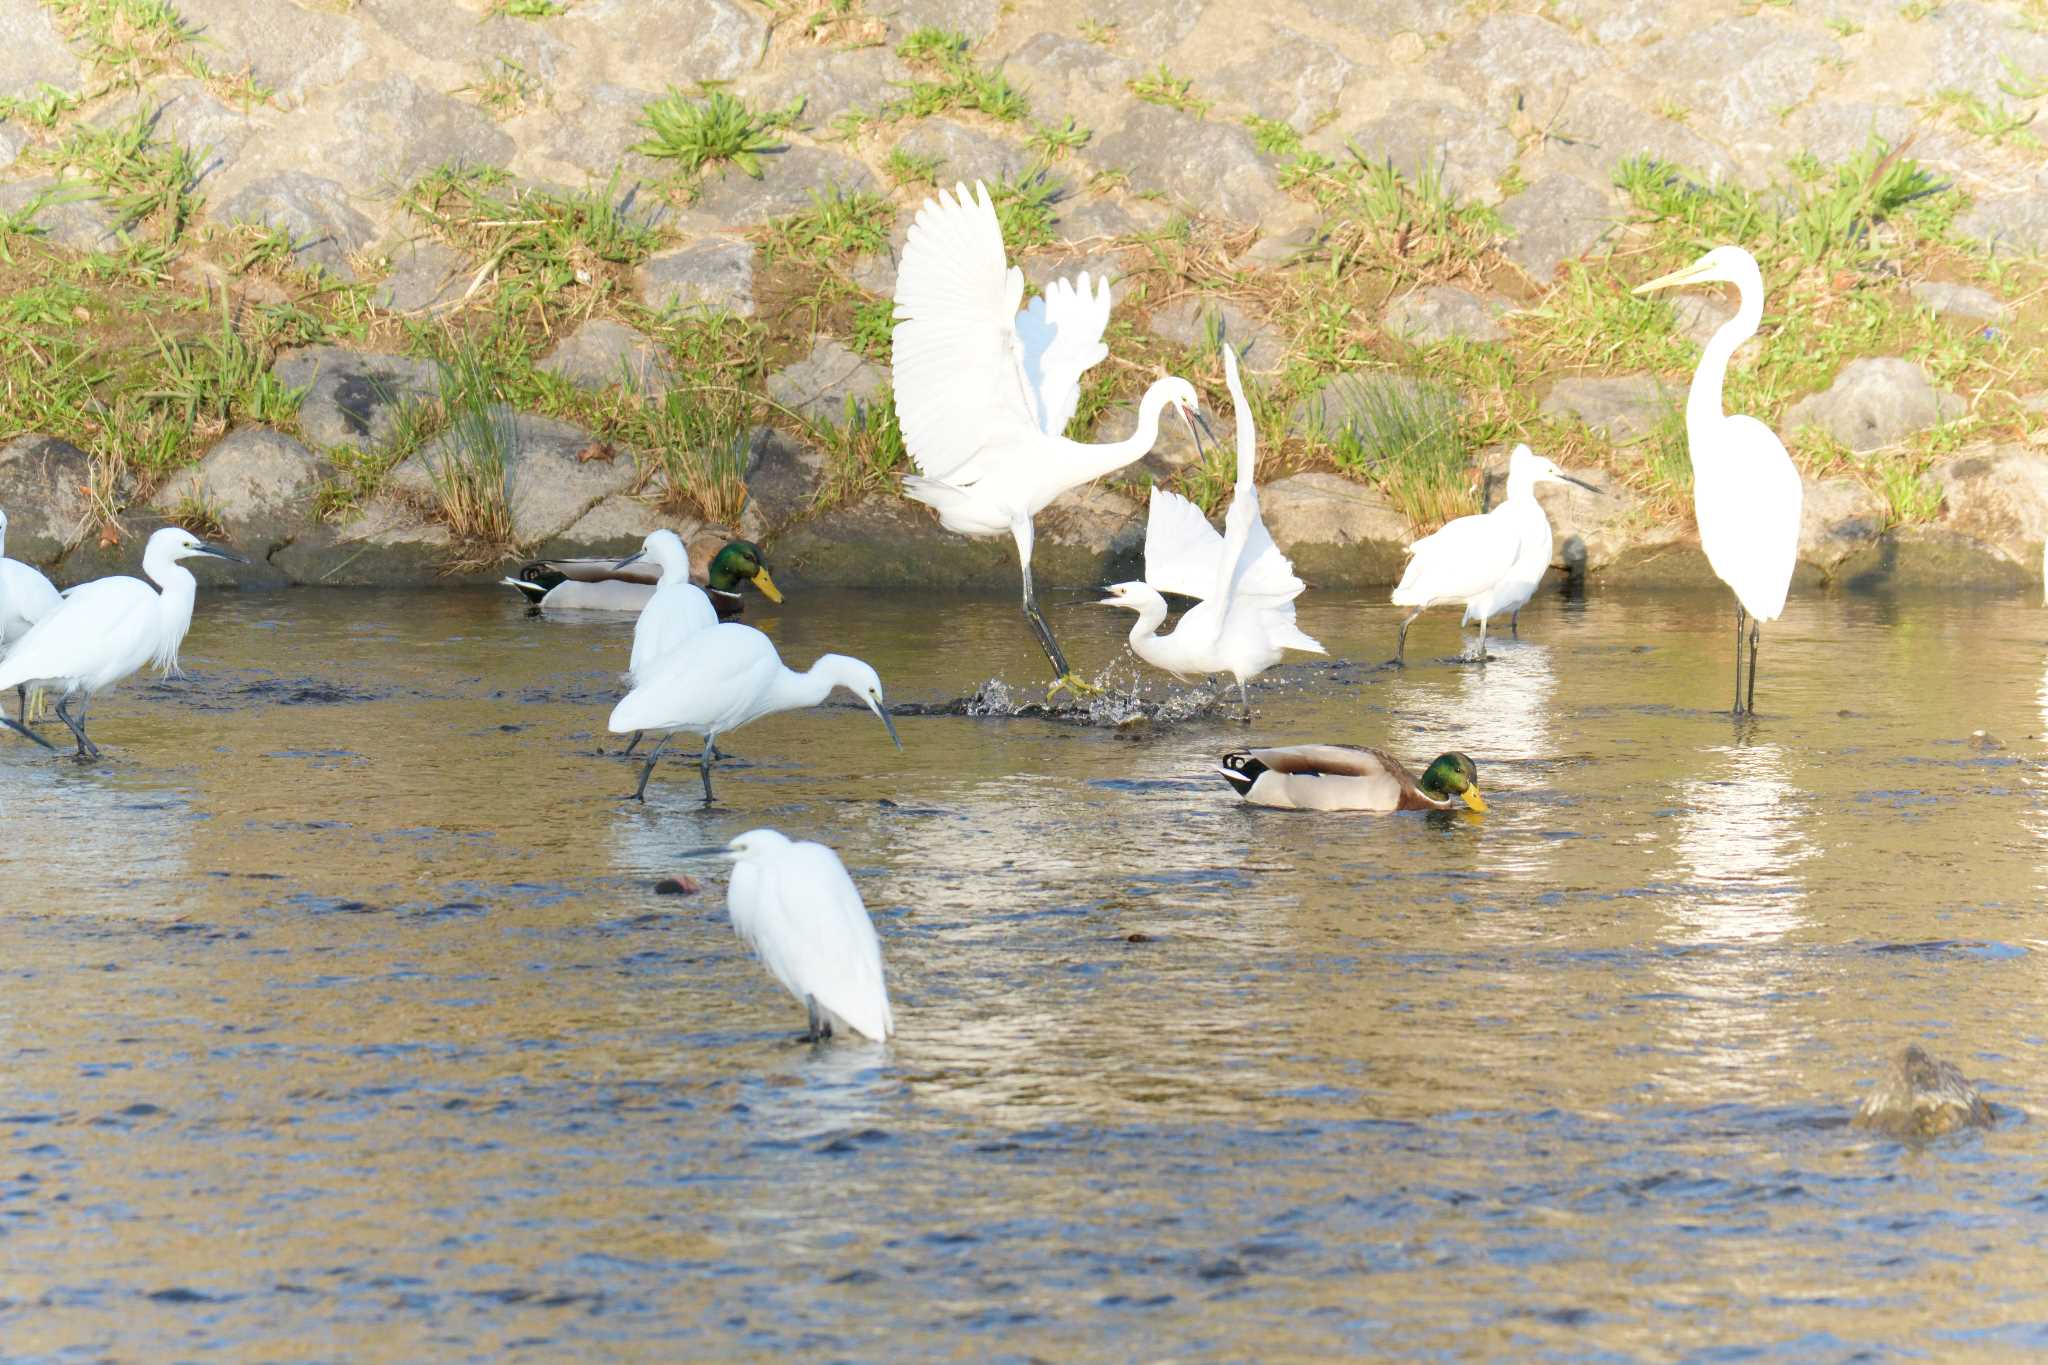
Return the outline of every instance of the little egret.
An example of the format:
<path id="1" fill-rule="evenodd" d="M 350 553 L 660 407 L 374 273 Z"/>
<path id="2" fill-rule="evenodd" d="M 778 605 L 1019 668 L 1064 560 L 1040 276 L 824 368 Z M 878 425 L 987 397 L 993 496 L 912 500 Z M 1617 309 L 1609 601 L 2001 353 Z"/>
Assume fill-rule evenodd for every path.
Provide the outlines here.
<path id="1" fill-rule="evenodd" d="M 1405 666 L 1405 639 L 1411 625 L 1428 607 L 1449 602 L 1466 602 L 1470 618 L 1474 604 L 1490 608 L 1477 616 L 1481 627 L 1478 659 L 1486 661 L 1487 617 L 1500 611 L 1503 591 L 1517 591 L 1541 549 L 1535 580 L 1549 564 L 1551 534 L 1548 520 L 1532 494 L 1536 482 L 1559 481 L 1597 491 L 1521 445 L 1511 455 L 1509 493 L 1501 505 L 1486 514 L 1460 517 L 1408 547 L 1410 562 L 1390 599 L 1394 604 L 1415 608 L 1401 623 L 1395 664 Z M 1519 600 L 1525 602 L 1534 589 L 1533 578 Z"/>
<path id="2" fill-rule="evenodd" d="M 803 674 L 784 667 L 771 640 L 756 629 L 737 623 L 721 623 L 690 636 L 686 646 L 655 660 L 611 713 L 607 727 L 614 733 L 658 731 L 664 734 L 645 763 L 633 798 L 643 801 L 647 782 L 670 736 L 679 729 L 704 736 L 700 765 L 706 805 L 712 802 L 711 768 L 716 737 L 766 715 L 819 705 L 836 686 L 850 690 L 880 718 L 900 751 L 901 744 L 885 705 L 881 682 L 874 669 L 859 659 L 833 653 L 822 656 Z"/>
<path id="3" fill-rule="evenodd" d="M 0 659 L 4 659 L 11 648 L 35 624 L 60 605 L 60 594 L 45 576 L 27 564 L 0 556 Z M 24 685 L 17 688 L 22 722 L 31 720 L 29 690 Z M 0 511 L 0 555 L 3 555 L 7 521 L 4 511 Z"/>
<path id="4" fill-rule="evenodd" d="M 1126 440 L 1098 445 L 1071 441 L 1063 433 L 1078 404 L 1081 376 L 1108 354 L 1101 338 L 1112 308 L 1108 281 L 1056 280 L 1022 312 L 1023 274 L 1008 265 L 999 223 L 987 191 L 978 181 L 972 196 L 963 185 L 925 201 L 909 232 L 898 269 L 893 346 L 893 393 L 904 444 L 920 472 L 904 480 L 904 493 L 935 508 L 945 529 L 971 536 L 1012 535 L 1020 558 L 1023 609 L 1062 686 L 1079 687 L 1036 601 L 1031 572 L 1035 516 L 1062 493 L 1119 469 L 1151 451 L 1164 410 L 1171 405 L 1191 425 L 1198 403 L 1193 386 L 1175 377 L 1156 379 L 1141 398 L 1136 432 Z"/>
<path id="5" fill-rule="evenodd" d="M 679 536 L 671 530 L 658 529 L 645 537 L 642 550 L 616 563 L 615 568 L 627 569 L 647 559 L 659 568 L 659 581 L 636 620 L 626 680 L 628 687 L 637 684 L 644 670 L 695 633 L 718 624 L 718 616 L 708 594 L 688 580 L 688 553 Z"/>
<path id="6" fill-rule="evenodd" d="M 100 755 L 84 729 L 84 713 L 92 697 L 153 661 L 165 677 L 177 670 L 177 653 L 190 625 L 197 585 L 194 576 L 177 561 L 200 554 L 245 563 L 245 557 L 172 526 L 151 534 L 142 559 L 143 572 L 157 585 L 124 575 L 89 581 L 67 590 L 59 607 L 30 629 L 0 661 L 0 691 L 27 685 L 58 693 L 56 713 L 72 731 L 79 745 L 74 756 L 82 761 Z M 0 716 L 6 726 L 49 748 L 48 743 L 21 724 Z M 67 709 L 74 698 L 80 702 L 76 717 Z"/>
<path id="7" fill-rule="evenodd" d="M 1506 610 L 1511 616 L 1511 632 L 1518 638 L 1518 612 L 1532 597 L 1552 563 L 1553 533 L 1546 513 L 1533 492 L 1537 483 L 1547 478 L 1563 480 L 1591 490 L 1591 486 L 1562 473 L 1552 462 L 1535 457 L 1527 445 L 1517 445 L 1511 455 L 1504 499 L 1490 514 L 1511 517 L 1518 523 L 1520 542 L 1515 562 L 1507 576 L 1491 590 L 1468 602 L 1461 625 L 1477 621 L 1484 630 L 1490 618 Z"/>
<path id="8" fill-rule="evenodd" d="M 807 1041 L 818 1042 L 840 1027 L 879 1042 L 895 1032 L 878 938 L 864 903 L 838 855 L 822 843 L 794 841 L 765 827 L 739 835 L 723 848 L 696 852 L 728 854 L 735 860 L 726 905 L 735 931 L 777 981 L 808 1009 Z"/>
<path id="9" fill-rule="evenodd" d="M 1754 685 L 1761 622 L 1780 618 L 1796 563 L 1803 501 L 1802 481 L 1779 438 L 1763 423 L 1749 416 L 1723 414 L 1722 397 L 1727 367 L 1735 350 L 1758 331 L 1763 311 L 1763 281 L 1755 258 L 1739 246 L 1716 247 L 1686 268 L 1636 286 L 1636 294 L 1673 286 L 1717 282 L 1734 283 L 1739 293 L 1739 310 L 1708 340 L 1688 394 L 1686 424 L 1701 547 L 1715 573 L 1737 595 L 1734 714 L 1754 713 Z M 1746 696 L 1743 684 L 1742 648 L 1745 613 L 1749 618 L 1749 670 Z"/>
<path id="10" fill-rule="evenodd" d="M 1381 749 L 1311 744 L 1276 748 L 1238 750 L 1224 754 L 1219 771 L 1234 790 L 1249 803 L 1273 808 L 1336 811 L 1453 810 L 1455 797 L 1470 810 L 1483 813 L 1487 807 L 1479 791 L 1476 766 L 1468 755 L 1455 751 L 1442 754 L 1430 764 L 1419 780 L 1399 761 Z"/>
<path id="11" fill-rule="evenodd" d="M 625 568 L 610 558 L 571 558 L 528 562 L 517 575 L 500 581 L 520 591 L 531 604 L 543 610 L 639 612 L 653 595 L 659 578 L 655 567 L 630 560 Z M 725 544 L 709 564 L 704 589 L 721 621 L 739 618 L 744 612 L 743 585 L 750 583 L 771 602 L 783 601 L 760 547 L 749 541 L 735 539 Z"/>
<path id="12" fill-rule="evenodd" d="M 1113 584 L 1102 604 L 1128 608 L 1139 614 L 1128 641 L 1139 658 L 1180 678 L 1228 671 L 1236 680 L 1245 721 L 1251 719 L 1246 683 L 1279 661 L 1285 648 L 1324 654 L 1323 646 L 1296 627 L 1294 601 L 1305 587 L 1262 523 L 1255 483 L 1256 441 L 1252 415 L 1241 386 L 1234 348 L 1223 346 L 1226 378 L 1233 397 L 1237 430 L 1236 484 L 1221 536 L 1188 499 L 1153 486 L 1147 524 L 1144 580 Z M 1162 590 L 1200 599 L 1166 636 L 1155 633 L 1168 612 Z"/>

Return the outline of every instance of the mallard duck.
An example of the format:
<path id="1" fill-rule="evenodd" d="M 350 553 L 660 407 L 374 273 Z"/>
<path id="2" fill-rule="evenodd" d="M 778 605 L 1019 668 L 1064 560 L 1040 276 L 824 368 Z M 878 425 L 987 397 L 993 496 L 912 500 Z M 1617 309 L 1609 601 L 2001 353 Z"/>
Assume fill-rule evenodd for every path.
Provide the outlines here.
<path id="1" fill-rule="evenodd" d="M 1419 780 L 1398 760 L 1381 749 L 1313 744 L 1272 748 L 1237 750 L 1224 754 L 1220 773 L 1240 796 L 1253 804 L 1282 809 L 1379 811 L 1454 809 L 1458 798 L 1471 811 L 1484 812 L 1487 806 L 1478 789 L 1476 765 L 1469 756 L 1455 751 L 1442 754 L 1429 765 Z"/>
<path id="2" fill-rule="evenodd" d="M 607 558 L 556 559 L 529 563 L 501 583 L 519 590 L 531 603 L 544 609 L 596 610 L 638 613 L 646 606 L 660 577 L 659 566 L 636 559 L 623 562 Z M 750 582 L 773 603 L 783 600 L 769 573 L 762 550 L 751 541 L 733 540 L 724 545 L 709 565 L 705 589 L 721 622 L 743 615 L 742 585 Z"/>

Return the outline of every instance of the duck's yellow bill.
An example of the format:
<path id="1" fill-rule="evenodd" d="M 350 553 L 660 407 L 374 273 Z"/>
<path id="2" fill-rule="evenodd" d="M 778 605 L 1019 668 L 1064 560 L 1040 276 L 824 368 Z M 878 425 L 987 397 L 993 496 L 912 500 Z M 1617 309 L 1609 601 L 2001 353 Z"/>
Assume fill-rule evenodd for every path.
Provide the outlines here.
<path id="1" fill-rule="evenodd" d="M 1488 809 L 1484 799 L 1476 788 L 1468 786 L 1460 795 L 1468 808 L 1474 812 L 1483 813 Z"/>
<path id="2" fill-rule="evenodd" d="M 1631 293 L 1639 295 L 1663 288 L 1692 282 L 1698 267 L 1696 263 L 1682 269 L 1635 286 Z"/>
<path id="3" fill-rule="evenodd" d="M 763 567 L 754 574 L 751 580 L 760 592 L 772 602 L 780 604 L 784 598 L 771 578 L 767 569 Z"/>

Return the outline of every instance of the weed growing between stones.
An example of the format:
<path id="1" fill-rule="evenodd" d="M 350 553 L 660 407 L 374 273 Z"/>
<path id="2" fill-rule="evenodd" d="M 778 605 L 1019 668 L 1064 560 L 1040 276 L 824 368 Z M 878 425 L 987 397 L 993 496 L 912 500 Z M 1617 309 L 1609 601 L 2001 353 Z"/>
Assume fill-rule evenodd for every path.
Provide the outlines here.
<path id="1" fill-rule="evenodd" d="M 769 222 L 761 233 L 763 245 L 771 255 L 786 254 L 820 265 L 840 257 L 887 250 L 889 230 L 895 223 L 895 208 L 885 197 L 864 191 L 845 192 L 834 186 L 829 193 L 811 191 L 811 208 Z"/>
<path id="2" fill-rule="evenodd" d="M 864 405 L 847 396 L 841 424 L 824 422 L 814 427 L 825 457 L 824 484 L 816 502 L 820 509 L 841 505 L 877 493 L 895 493 L 910 464 L 903 442 L 891 394 Z"/>
<path id="3" fill-rule="evenodd" d="M 737 527 L 746 503 L 745 475 L 755 417 L 753 396 L 731 385 L 681 387 L 644 403 L 641 417 L 630 429 L 659 460 L 662 508 L 672 513 L 694 512 L 707 521 Z"/>
<path id="4" fill-rule="evenodd" d="M 1365 375 L 1335 381 L 1324 393 L 1322 409 L 1311 418 L 1328 441 L 1338 469 L 1378 482 L 1417 527 L 1431 527 L 1480 510 L 1470 474 L 1470 454 L 1459 435 L 1457 400 L 1442 390 L 1388 376 Z"/>
<path id="5" fill-rule="evenodd" d="M 898 47 L 898 54 L 916 70 L 917 76 L 903 87 L 903 95 L 884 104 L 881 117 L 890 120 L 917 119 L 956 109 L 968 109 L 1005 123 L 1022 120 L 1030 110 L 1026 96 L 998 69 L 986 69 L 975 65 L 968 54 L 969 43 L 962 34 L 926 26 L 911 33 Z"/>
<path id="6" fill-rule="evenodd" d="M 425 459 L 433 496 L 432 516 L 446 526 L 458 545 L 456 568 L 484 567 L 499 562 L 515 545 L 510 503 L 510 472 L 514 447 L 513 409 L 505 404 L 490 360 L 476 351 L 464 346 L 442 365 L 440 403 L 447 420 L 435 457 Z"/>
<path id="7" fill-rule="evenodd" d="M 674 161 L 685 177 L 697 177 L 705 168 L 727 163 L 757 180 L 764 174 L 760 156 L 779 147 L 770 132 L 790 125 L 801 112 L 801 100 L 784 110 L 757 113 L 726 91 L 713 89 L 696 99 L 671 86 L 665 95 L 645 106 L 639 123 L 650 130 L 650 135 L 631 149 L 648 157 Z"/>

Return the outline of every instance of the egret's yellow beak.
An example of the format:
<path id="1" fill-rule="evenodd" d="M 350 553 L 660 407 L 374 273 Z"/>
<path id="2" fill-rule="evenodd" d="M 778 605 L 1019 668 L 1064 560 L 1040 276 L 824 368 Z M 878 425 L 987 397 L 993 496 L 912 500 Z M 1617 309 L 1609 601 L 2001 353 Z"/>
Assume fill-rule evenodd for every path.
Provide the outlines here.
<path id="1" fill-rule="evenodd" d="M 784 600 L 764 565 L 755 573 L 751 580 L 760 592 L 772 602 L 779 604 Z"/>
<path id="2" fill-rule="evenodd" d="M 1703 262 L 1697 262 L 1676 271 L 1635 286 L 1631 293 L 1638 295 L 1668 287 L 1692 283 L 1699 277 L 1703 267 Z"/>
<path id="3" fill-rule="evenodd" d="M 1486 803 L 1477 788 L 1468 786 L 1461 794 L 1462 799 L 1470 810 L 1479 813 L 1484 813 L 1487 809 Z"/>

